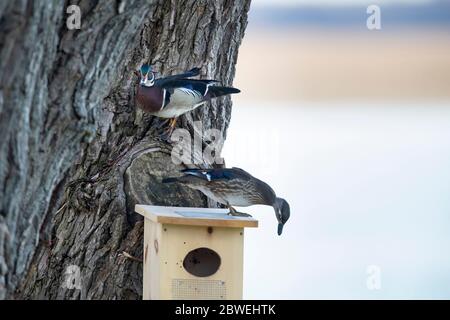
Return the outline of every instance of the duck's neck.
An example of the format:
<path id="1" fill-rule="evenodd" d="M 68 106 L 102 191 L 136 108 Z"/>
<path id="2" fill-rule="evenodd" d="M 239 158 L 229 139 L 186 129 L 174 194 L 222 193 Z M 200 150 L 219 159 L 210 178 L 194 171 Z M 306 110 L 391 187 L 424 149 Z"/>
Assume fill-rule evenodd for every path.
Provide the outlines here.
<path id="1" fill-rule="evenodd" d="M 149 88 L 154 86 L 154 80 L 152 80 L 146 79 L 148 80 L 141 81 L 140 84 L 142 87 L 146 87 Z"/>

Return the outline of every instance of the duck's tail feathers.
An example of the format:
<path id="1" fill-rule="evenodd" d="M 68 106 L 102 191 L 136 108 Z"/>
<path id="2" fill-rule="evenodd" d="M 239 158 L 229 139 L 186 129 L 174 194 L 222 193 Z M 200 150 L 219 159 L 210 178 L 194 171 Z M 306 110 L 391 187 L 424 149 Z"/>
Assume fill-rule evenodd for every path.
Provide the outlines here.
<path id="1" fill-rule="evenodd" d="M 240 90 L 236 88 L 231 87 L 217 86 L 209 86 L 207 95 L 211 98 L 215 98 L 221 96 L 231 94 L 235 94 L 240 92 Z"/>

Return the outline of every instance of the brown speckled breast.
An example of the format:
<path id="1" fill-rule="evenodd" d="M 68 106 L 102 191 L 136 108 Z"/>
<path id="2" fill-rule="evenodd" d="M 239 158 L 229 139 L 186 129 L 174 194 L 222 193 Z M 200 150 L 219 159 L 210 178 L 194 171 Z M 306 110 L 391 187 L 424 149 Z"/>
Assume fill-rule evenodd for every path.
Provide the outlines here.
<path id="1" fill-rule="evenodd" d="M 163 98 L 163 89 L 156 87 L 147 87 L 138 85 L 136 98 L 138 106 L 144 111 L 149 113 L 153 113 L 158 111 L 162 108 Z"/>

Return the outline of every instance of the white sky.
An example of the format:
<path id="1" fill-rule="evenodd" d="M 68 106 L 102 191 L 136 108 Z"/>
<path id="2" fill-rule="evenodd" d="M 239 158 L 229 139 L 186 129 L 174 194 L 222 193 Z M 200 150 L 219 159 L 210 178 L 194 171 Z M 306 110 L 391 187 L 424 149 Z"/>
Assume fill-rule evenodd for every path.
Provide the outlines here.
<path id="1" fill-rule="evenodd" d="M 423 5 L 432 3 L 437 1 L 435 0 L 252 0 L 252 6 L 274 6 L 278 7 L 289 6 L 350 6 L 354 5 L 356 6 L 376 4 L 385 5 Z"/>

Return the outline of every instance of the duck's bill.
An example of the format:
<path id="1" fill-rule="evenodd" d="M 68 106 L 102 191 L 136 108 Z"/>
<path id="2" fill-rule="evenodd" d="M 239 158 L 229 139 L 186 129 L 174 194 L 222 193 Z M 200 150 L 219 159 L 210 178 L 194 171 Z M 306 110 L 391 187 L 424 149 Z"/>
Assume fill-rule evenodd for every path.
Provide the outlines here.
<path id="1" fill-rule="evenodd" d="M 278 235 L 281 235 L 283 230 L 283 227 L 284 225 L 280 223 L 278 225 Z"/>

